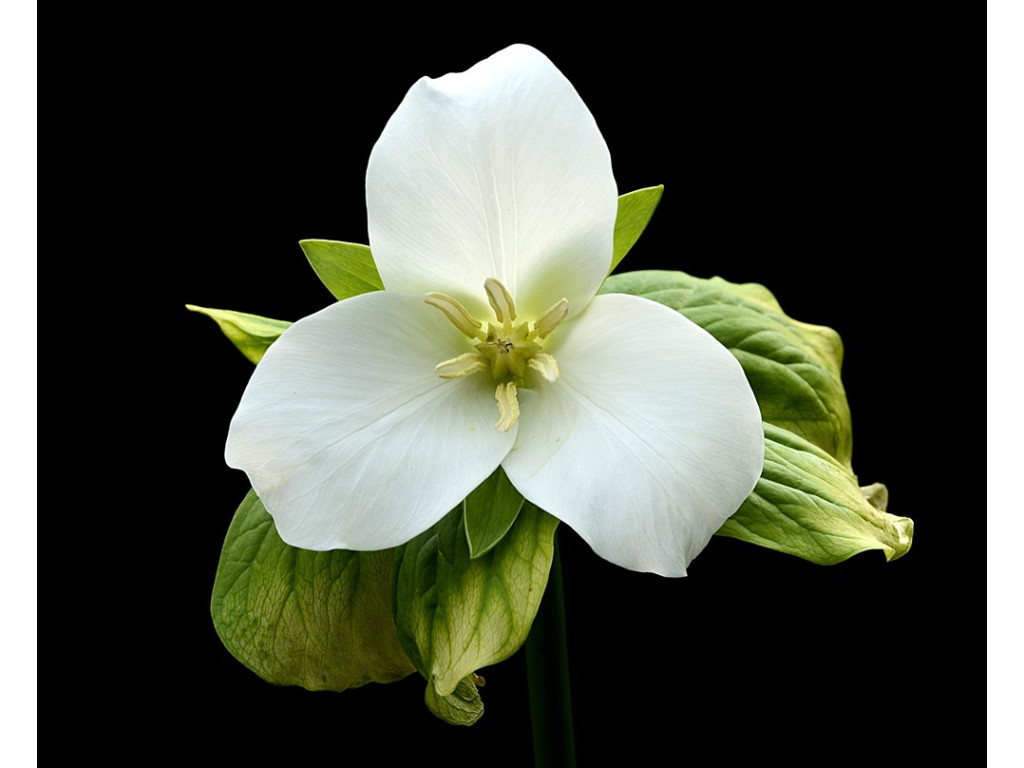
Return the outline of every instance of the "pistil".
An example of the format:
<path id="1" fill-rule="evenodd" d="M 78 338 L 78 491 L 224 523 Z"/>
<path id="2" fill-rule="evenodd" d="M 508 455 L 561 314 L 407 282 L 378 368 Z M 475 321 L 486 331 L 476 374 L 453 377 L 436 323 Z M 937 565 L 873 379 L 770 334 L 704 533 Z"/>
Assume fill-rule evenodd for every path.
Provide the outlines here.
<path id="1" fill-rule="evenodd" d="M 533 374 L 547 382 L 555 382 L 559 376 L 558 364 L 554 357 L 544 351 L 539 341 L 547 338 L 568 316 L 568 301 L 563 298 L 544 311 L 534 323 L 522 322 L 516 325 L 517 315 L 512 296 L 502 283 L 493 277 L 484 282 L 484 290 L 497 322 L 487 324 L 487 330 L 457 299 L 441 293 L 430 293 L 425 296 L 426 303 L 440 310 L 459 331 L 476 342 L 474 349 L 438 364 L 434 369 L 438 376 L 448 379 L 460 378 L 490 369 L 493 380 L 497 382 L 495 395 L 500 417 L 494 428 L 506 432 L 519 419 L 518 387 L 529 386 Z"/>

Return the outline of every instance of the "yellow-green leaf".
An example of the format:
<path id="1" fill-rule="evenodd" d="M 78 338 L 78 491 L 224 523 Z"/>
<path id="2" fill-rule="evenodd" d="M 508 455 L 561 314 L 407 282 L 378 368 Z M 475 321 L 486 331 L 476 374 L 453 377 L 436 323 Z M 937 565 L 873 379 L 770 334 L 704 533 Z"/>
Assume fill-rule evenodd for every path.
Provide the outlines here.
<path id="1" fill-rule="evenodd" d="M 427 701 L 447 698 L 478 670 L 508 658 L 525 642 L 545 589 L 552 560 L 557 520 L 531 504 L 525 504 L 508 533 L 487 553 L 473 560 L 470 556 L 461 505 L 427 531 L 396 550 L 395 615 L 401 642 L 408 656 L 434 690 Z"/>
<path id="2" fill-rule="evenodd" d="M 911 548 L 914 521 L 886 513 L 887 491 L 882 484 L 859 488 L 855 477 L 828 454 L 786 430 L 766 424 L 766 449 L 764 471 L 754 490 L 741 507 L 719 530 L 719 534 L 791 554 L 819 564 L 833 564 L 867 550 L 880 550 L 888 560 L 899 558 Z"/>

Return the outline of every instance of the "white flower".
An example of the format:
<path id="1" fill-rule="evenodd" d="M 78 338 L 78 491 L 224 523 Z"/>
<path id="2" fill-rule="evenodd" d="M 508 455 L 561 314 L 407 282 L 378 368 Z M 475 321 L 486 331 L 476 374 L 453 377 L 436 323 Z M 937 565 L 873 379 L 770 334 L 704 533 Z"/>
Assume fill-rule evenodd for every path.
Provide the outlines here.
<path id="1" fill-rule="evenodd" d="M 285 541 L 299 548 L 371 550 L 398 546 L 433 525 L 500 466 L 524 497 L 572 527 L 604 558 L 630 569 L 678 576 L 753 488 L 763 465 L 763 430 L 756 401 L 736 359 L 707 333 L 670 308 L 629 295 L 595 295 L 610 266 L 618 195 L 607 147 L 588 109 L 565 77 L 539 51 L 517 44 L 459 74 L 417 81 L 391 118 L 371 154 L 366 180 L 370 246 L 386 290 L 350 297 L 294 324 L 273 344 L 255 371 L 230 426 L 226 454 L 229 465 L 245 470 Z"/>

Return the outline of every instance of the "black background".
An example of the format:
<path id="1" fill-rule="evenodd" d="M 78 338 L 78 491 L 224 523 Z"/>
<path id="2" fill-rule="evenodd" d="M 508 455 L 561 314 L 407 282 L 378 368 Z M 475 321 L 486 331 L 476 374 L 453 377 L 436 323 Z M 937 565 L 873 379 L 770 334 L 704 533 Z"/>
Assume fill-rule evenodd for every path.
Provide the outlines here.
<path id="1" fill-rule="evenodd" d="M 972 289 L 942 275 L 942 260 L 964 257 L 955 161 L 946 158 L 957 79 L 948 57 L 937 56 L 930 19 L 834 12 L 816 15 L 738 10 L 582 21 L 557 28 L 545 14 L 484 23 L 440 12 L 414 20 L 395 10 L 373 22 L 347 15 L 171 19 L 174 43 L 147 69 L 146 88 L 127 97 L 139 110 L 121 124 L 130 151 L 123 195 L 143 225 L 131 239 L 115 238 L 115 272 L 132 274 L 133 290 L 121 300 L 115 353 L 134 373 L 105 387 L 129 433 L 111 527 L 131 530 L 103 562 L 117 588 L 107 603 L 96 680 L 128 691 L 116 720 L 174 760 L 202 756 L 261 766 L 282 759 L 397 765 L 409 760 L 527 766 L 531 752 L 524 664 L 520 655 L 487 670 L 482 721 L 468 729 L 444 725 L 426 711 L 420 678 L 333 694 L 272 687 L 224 651 L 209 619 L 209 596 L 223 535 L 248 482 L 223 464 L 223 439 L 252 367 L 206 318 L 186 312 L 185 302 L 295 320 L 331 302 L 296 244 L 305 237 L 367 242 L 363 177 L 370 148 L 407 89 L 418 77 L 462 70 L 509 43 L 528 42 L 543 50 L 578 88 L 610 146 L 620 192 L 661 183 L 667 188 L 655 218 L 620 270 L 657 267 L 768 285 L 792 318 L 836 328 L 845 342 L 844 378 L 853 414 L 855 469 L 864 483 L 886 482 L 892 512 L 916 520 L 914 548 L 892 564 L 876 551 L 827 568 L 728 539 L 715 538 L 680 581 L 627 572 L 598 558 L 565 526 L 560 527 L 578 752 L 582 766 L 629 758 L 635 765 L 776 758 L 804 766 L 859 759 L 912 759 L 934 749 L 970 745 L 980 753 L 983 522 L 978 478 L 965 471 L 948 424 L 971 383 L 964 366 L 949 365 L 949 349 L 961 339 L 936 309 L 967 305 Z"/>

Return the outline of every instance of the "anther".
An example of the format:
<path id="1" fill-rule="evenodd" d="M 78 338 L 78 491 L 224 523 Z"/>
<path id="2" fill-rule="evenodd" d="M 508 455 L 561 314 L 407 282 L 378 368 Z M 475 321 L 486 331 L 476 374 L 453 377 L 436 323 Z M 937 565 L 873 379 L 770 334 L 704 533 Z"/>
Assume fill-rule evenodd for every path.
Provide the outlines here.
<path id="1" fill-rule="evenodd" d="M 440 310 L 456 328 L 470 338 L 484 338 L 480 332 L 482 324 L 470 315 L 468 311 L 458 300 L 444 294 L 433 292 L 428 294 L 423 298 L 426 303 Z"/>
<path id="2" fill-rule="evenodd" d="M 516 318 L 516 314 L 513 299 L 503 284 L 494 278 L 487 278 L 484 283 L 484 288 L 489 302 L 498 321 L 504 325 L 509 326 Z"/>
<path id="3" fill-rule="evenodd" d="M 568 315 L 568 302 L 566 298 L 562 298 L 557 302 L 546 310 L 534 323 L 534 330 L 538 338 L 543 339 L 555 329 Z"/>
<path id="4" fill-rule="evenodd" d="M 539 373 L 543 378 L 549 382 L 553 382 L 557 380 L 559 376 L 559 371 L 557 363 L 554 357 L 546 353 L 538 353 L 529 359 L 528 366 Z"/>
<path id="5" fill-rule="evenodd" d="M 518 419 L 520 414 L 516 385 L 512 382 L 498 384 L 495 394 L 500 416 L 499 420 L 495 425 L 495 429 L 502 432 L 507 432 Z"/>
<path id="6" fill-rule="evenodd" d="M 435 366 L 435 371 L 439 377 L 447 379 L 460 378 L 481 371 L 487 370 L 489 364 L 487 360 L 477 352 L 468 352 L 443 362 Z"/>

